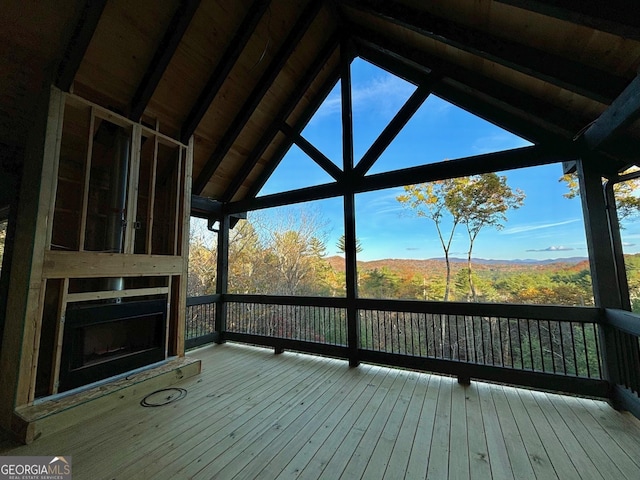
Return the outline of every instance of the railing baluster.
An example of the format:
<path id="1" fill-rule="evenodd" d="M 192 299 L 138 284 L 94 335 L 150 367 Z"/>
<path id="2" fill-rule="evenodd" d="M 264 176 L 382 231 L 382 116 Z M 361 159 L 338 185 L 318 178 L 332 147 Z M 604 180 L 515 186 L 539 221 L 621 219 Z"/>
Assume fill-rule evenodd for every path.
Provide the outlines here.
<path id="1" fill-rule="evenodd" d="M 562 324 L 558 324 L 559 335 L 560 343 L 560 353 L 562 361 L 563 370 L 563 374 L 567 375 L 566 362 L 566 356 L 565 352 L 563 336 L 562 329 Z"/>
<path id="2" fill-rule="evenodd" d="M 552 367 L 552 371 L 553 373 L 557 373 L 555 362 L 555 355 L 553 345 L 553 336 L 551 326 L 551 321 L 547 320 L 548 329 L 549 337 L 549 344 L 551 355 Z"/>

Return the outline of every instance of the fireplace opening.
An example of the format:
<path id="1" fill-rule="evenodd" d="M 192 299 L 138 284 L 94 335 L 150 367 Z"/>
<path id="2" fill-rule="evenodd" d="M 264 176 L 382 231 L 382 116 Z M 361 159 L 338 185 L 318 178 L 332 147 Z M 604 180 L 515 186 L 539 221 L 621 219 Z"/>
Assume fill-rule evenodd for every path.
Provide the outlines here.
<path id="1" fill-rule="evenodd" d="M 166 341 L 166 300 L 152 300 L 85 306 L 75 306 L 67 309 L 61 363 L 59 391 L 64 391 L 117 375 L 162 360 L 166 357 L 165 347 Z"/>

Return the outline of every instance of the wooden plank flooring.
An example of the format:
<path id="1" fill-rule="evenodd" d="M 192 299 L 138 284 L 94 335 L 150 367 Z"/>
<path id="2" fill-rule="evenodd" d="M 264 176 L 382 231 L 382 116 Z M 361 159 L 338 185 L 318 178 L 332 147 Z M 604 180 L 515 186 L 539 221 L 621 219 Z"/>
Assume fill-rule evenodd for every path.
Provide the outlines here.
<path id="1" fill-rule="evenodd" d="M 342 361 L 287 352 L 278 356 L 268 350 L 233 344 L 203 348 L 190 353 L 203 360 L 203 374 L 179 383 L 189 392 L 184 399 L 159 408 L 143 408 L 135 400 L 85 423 L 25 446 L 16 446 L 6 441 L 0 442 L 0 455 L 72 455 L 74 479 L 266 479 L 273 478 L 332 479 L 422 479 L 529 479 L 640 479 L 640 422 L 629 414 L 617 412 L 604 402 L 476 382 L 465 388 L 451 378 L 368 365 L 351 369 Z"/>

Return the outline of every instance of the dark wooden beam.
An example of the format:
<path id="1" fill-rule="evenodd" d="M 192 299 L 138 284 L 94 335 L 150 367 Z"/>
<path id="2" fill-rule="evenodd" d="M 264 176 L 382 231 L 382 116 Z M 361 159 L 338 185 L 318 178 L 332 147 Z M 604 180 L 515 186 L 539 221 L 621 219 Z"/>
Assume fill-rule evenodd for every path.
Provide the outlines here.
<path id="1" fill-rule="evenodd" d="M 175 12 L 168 28 L 156 51 L 144 76 L 133 97 L 129 113 L 129 118 L 137 122 L 140 118 L 149 102 L 181 41 L 200 3 L 200 0 L 182 0 Z"/>
<path id="2" fill-rule="evenodd" d="M 443 81 L 434 85 L 433 92 L 448 101 L 533 143 L 544 143 L 562 148 L 577 149 L 578 145 L 572 145 L 575 133 L 581 130 L 591 119 L 579 116 L 556 105 L 499 82 L 409 47 L 403 43 L 386 38 L 376 32 L 354 27 L 354 33 L 358 35 L 357 39 L 359 52 L 362 57 L 391 71 L 399 71 L 408 79 L 417 83 L 423 82 L 427 75 L 435 69 L 444 76 Z M 640 161 L 640 146 L 638 140 L 624 134 L 619 134 L 612 140 L 608 141 L 601 151 L 607 157 L 605 161 L 614 167 Z"/>
<path id="3" fill-rule="evenodd" d="M 218 143 L 216 148 L 195 180 L 193 188 L 196 194 L 200 194 L 213 175 L 235 141 L 284 66 L 288 59 L 296 48 L 311 24 L 322 7 L 322 2 L 311 1 L 305 8 L 292 29 L 283 42 L 280 48 L 239 111 L 235 118 L 230 122 L 230 126 Z"/>
<path id="4" fill-rule="evenodd" d="M 462 25 L 421 10 L 388 0 L 339 0 L 344 4 L 438 41 L 568 90 L 600 102 L 609 104 L 623 90 L 626 84 L 625 80 L 609 72 L 588 66 L 569 58 L 556 55 L 522 44 L 494 36 L 466 25 Z"/>
<path id="5" fill-rule="evenodd" d="M 311 118 L 334 87 L 339 79 L 340 75 L 339 64 L 329 75 L 315 97 L 306 108 L 293 128 L 298 132 L 302 131 Z M 264 185 L 292 145 L 292 141 L 288 139 L 284 141 L 273 155 L 269 162 L 264 168 L 249 190 L 246 196 L 248 198 L 252 198 L 256 196 Z"/>
<path id="6" fill-rule="evenodd" d="M 289 205 L 334 197 L 345 194 L 344 182 L 335 183 L 324 184 L 286 192 L 262 196 L 255 198 L 248 198 L 223 205 L 223 211 L 232 214 L 238 212 L 246 212 L 280 206 Z"/>
<path id="7" fill-rule="evenodd" d="M 359 365 L 359 337 L 357 301 L 358 295 L 357 254 L 355 194 L 352 190 L 346 188 L 343 201 L 345 260 L 345 285 L 347 304 L 347 343 L 349 354 L 349 366 L 354 367 Z M 340 56 L 341 84 L 341 109 L 343 160 L 343 168 L 345 175 L 345 182 L 349 184 L 354 175 L 353 113 L 352 100 L 351 65 L 354 57 L 352 42 L 346 32 L 341 41 Z"/>
<path id="8" fill-rule="evenodd" d="M 283 133 L 288 136 L 290 140 L 294 142 L 297 146 L 313 160 L 326 172 L 336 180 L 340 180 L 343 176 L 342 170 L 336 166 L 336 165 L 314 146 L 289 125 L 285 123 L 283 123 L 280 128 Z"/>
<path id="9" fill-rule="evenodd" d="M 266 130 L 250 154 L 221 197 L 223 201 L 230 201 L 235 195 L 257 164 L 266 150 L 280 130 L 280 124 L 284 123 L 302 99 L 335 51 L 338 45 L 338 36 L 336 32 L 329 39 L 301 80 L 297 84 L 295 89 L 276 116 L 274 120 Z"/>
<path id="10" fill-rule="evenodd" d="M 467 157 L 383 173 L 336 183 L 327 184 L 232 202 L 224 206 L 223 210 L 228 213 L 243 212 L 334 197 L 350 192 L 361 193 L 412 184 L 435 181 L 449 178 L 516 169 L 574 160 L 576 159 L 576 154 L 569 151 L 557 151 L 541 146 L 530 146 L 499 152 Z"/>
<path id="11" fill-rule="evenodd" d="M 378 174 L 365 177 L 357 188 L 359 192 L 369 191 L 420 183 L 485 173 L 498 172 L 519 168 L 523 168 L 565 161 L 577 158 L 569 153 L 561 153 L 538 146 L 530 146 L 504 151 L 468 157 L 454 160 L 446 161 Z"/>
<path id="12" fill-rule="evenodd" d="M 223 215 L 220 221 L 220 227 L 218 233 L 217 262 L 216 289 L 216 294 L 221 297 L 227 293 L 229 273 L 229 261 L 230 219 L 228 215 Z M 224 301 L 220 300 L 215 311 L 215 332 L 218 333 L 217 343 L 222 344 L 226 342 L 227 316 L 227 305 Z"/>
<path id="13" fill-rule="evenodd" d="M 107 1 L 108 0 L 87 0 L 73 32 L 65 49 L 63 57 L 59 66 L 55 84 L 59 88 L 67 93 L 71 86 L 97 26 Z"/>
<path id="14" fill-rule="evenodd" d="M 389 39 L 366 29 L 357 29 L 360 55 L 364 58 L 380 64 L 384 64 L 392 71 L 402 69 L 407 76 L 414 70 L 413 77 L 419 82 L 435 69 L 444 79 L 433 84 L 432 91 L 452 103 L 500 127 L 534 143 L 554 143 L 570 145 L 573 133 L 584 124 L 584 119 L 573 119 L 569 112 L 514 88 L 425 53 L 411 48 L 401 42 Z"/>
<path id="15" fill-rule="evenodd" d="M 194 217 L 207 219 L 212 218 L 219 218 L 222 211 L 222 202 L 217 201 L 209 198 L 196 195 L 191 195 L 191 210 L 190 215 Z"/>
<path id="16" fill-rule="evenodd" d="M 262 17 L 269 6 L 270 0 L 255 0 L 235 33 L 228 46 L 188 115 L 182 127 L 181 138 L 182 142 L 186 144 L 194 132 L 220 89 L 255 30 Z"/>
<path id="17" fill-rule="evenodd" d="M 636 120 L 640 115 L 640 74 L 626 88 L 584 133 L 583 138 L 585 143 L 589 149 L 595 149 L 599 147 L 609 139 Z"/>
<path id="18" fill-rule="evenodd" d="M 640 40 L 640 15 L 637 15 L 637 5 L 627 0 L 609 0 L 605 2 L 601 0 L 494 0 L 496 1 L 580 25 L 603 31 L 629 39 Z"/>
<path id="19" fill-rule="evenodd" d="M 371 146 L 358 163 L 354 171 L 357 176 L 364 176 L 377 160 L 384 151 L 395 138 L 428 97 L 430 93 L 431 85 L 426 83 L 420 85 L 397 113 L 391 121 L 385 128 Z"/>

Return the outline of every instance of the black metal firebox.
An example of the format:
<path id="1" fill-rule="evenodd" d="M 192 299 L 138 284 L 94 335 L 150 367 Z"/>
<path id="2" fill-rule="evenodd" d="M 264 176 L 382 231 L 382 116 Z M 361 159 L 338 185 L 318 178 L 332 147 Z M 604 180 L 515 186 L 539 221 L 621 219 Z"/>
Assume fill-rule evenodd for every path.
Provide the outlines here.
<path id="1" fill-rule="evenodd" d="M 167 304 L 166 300 L 149 300 L 98 305 L 71 307 L 67 309 L 61 362 L 59 392 L 65 391 L 132 370 L 162 360 L 166 357 L 165 349 L 166 337 L 166 316 Z"/>

